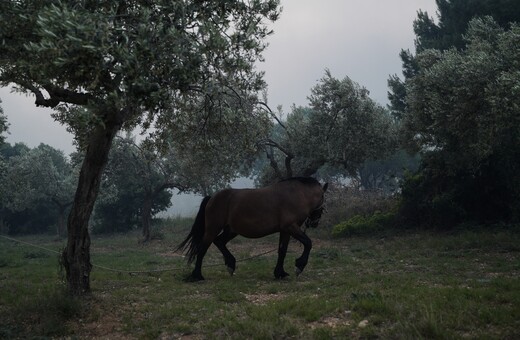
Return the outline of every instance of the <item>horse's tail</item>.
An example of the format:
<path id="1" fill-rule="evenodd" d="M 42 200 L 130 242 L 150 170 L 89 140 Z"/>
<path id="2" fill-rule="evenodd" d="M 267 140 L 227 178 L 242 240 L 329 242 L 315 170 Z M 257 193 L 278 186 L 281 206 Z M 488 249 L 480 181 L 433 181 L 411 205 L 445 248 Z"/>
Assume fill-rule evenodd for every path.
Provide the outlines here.
<path id="1" fill-rule="evenodd" d="M 206 196 L 202 201 L 198 212 L 195 219 L 192 229 L 185 240 L 179 245 L 176 251 L 181 249 L 183 250 L 188 248 L 187 254 L 188 258 L 188 263 L 193 262 L 198 253 L 205 231 L 205 209 L 207 204 L 211 197 L 212 196 Z"/>

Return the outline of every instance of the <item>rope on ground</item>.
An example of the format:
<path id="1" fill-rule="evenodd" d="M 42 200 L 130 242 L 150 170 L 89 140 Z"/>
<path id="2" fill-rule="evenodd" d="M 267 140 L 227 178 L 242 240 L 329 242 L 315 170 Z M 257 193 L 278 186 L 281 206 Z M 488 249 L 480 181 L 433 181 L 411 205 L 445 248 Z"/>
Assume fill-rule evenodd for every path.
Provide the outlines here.
<path id="1" fill-rule="evenodd" d="M 50 249 L 37 245 L 24 241 L 19 240 L 9 237 L 2 235 L 0 235 L 0 237 L 18 243 L 23 244 L 36 248 L 44 250 L 48 252 L 57 253 L 55 254 L 60 254 L 60 252 L 55 250 Z"/>
<path id="2" fill-rule="evenodd" d="M 186 265 L 168 268 L 149 270 L 140 271 L 136 270 L 128 270 L 116 269 L 96 264 L 92 264 L 92 267 L 112 272 L 123 273 L 131 275 L 148 274 L 179 270 L 187 266 Z M 50 253 L 61 254 L 59 251 L 54 250 L 44 247 L 28 242 L 16 239 L 2 235 L 0 237 L 8 240 L 14 242 L 22 244 L 50 252 Z M 266 255 L 273 252 L 277 251 L 277 249 L 273 249 L 255 255 L 237 260 L 236 262 L 243 262 L 255 259 Z M 205 265 L 205 267 L 214 267 L 226 265 L 223 263 L 215 263 L 211 264 Z"/>

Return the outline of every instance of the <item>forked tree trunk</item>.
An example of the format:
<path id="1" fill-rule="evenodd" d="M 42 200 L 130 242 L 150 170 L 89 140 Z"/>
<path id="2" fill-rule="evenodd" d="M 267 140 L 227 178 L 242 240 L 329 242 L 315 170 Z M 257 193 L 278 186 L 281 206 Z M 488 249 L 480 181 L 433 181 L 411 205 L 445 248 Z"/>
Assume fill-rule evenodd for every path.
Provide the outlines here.
<path id="1" fill-rule="evenodd" d="M 88 228 L 89 221 L 99 189 L 102 172 L 108 160 L 108 156 L 112 142 L 121 125 L 119 122 L 107 121 L 104 126 L 99 125 L 92 133 L 89 139 L 86 152 L 80 172 L 75 198 L 69 216 L 67 225 L 68 237 L 67 245 L 62 254 L 62 261 L 65 268 L 66 274 L 67 285 L 69 293 L 76 296 L 83 295 L 90 291 L 90 274 L 92 266 L 90 262 L 90 238 Z"/>

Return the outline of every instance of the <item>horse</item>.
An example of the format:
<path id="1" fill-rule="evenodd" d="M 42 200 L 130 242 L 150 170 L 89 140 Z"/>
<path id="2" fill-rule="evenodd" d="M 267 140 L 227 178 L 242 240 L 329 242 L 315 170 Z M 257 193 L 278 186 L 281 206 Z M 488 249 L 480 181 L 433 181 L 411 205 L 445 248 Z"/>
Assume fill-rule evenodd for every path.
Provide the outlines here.
<path id="1" fill-rule="evenodd" d="M 238 235 L 250 238 L 258 238 L 279 232 L 278 260 L 274 272 L 275 279 L 282 279 L 289 275 L 284 269 L 284 261 L 291 236 L 299 241 L 304 247 L 302 255 L 295 261 L 296 275 L 301 274 L 308 262 L 309 254 L 312 247 L 312 242 L 302 229 L 303 224 L 309 227 L 317 227 L 324 208 L 324 195 L 329 183 L 322 185 L 315 179 L 311 177 L 292 177 L 263 188 L 253 189 L 225 189 L 203 199 L 191 230 L 185 240 L 176 249 L 186 251 L 188 265 L 196 259 L 195 267 L 188 280 L 193 281 L 204 280 L 201 270 L 203 259 L 212 242 L 219 249 L 222 254 L 229 273 L 233 276 L 236 266 L 236 259 L 225 245 Z"/>

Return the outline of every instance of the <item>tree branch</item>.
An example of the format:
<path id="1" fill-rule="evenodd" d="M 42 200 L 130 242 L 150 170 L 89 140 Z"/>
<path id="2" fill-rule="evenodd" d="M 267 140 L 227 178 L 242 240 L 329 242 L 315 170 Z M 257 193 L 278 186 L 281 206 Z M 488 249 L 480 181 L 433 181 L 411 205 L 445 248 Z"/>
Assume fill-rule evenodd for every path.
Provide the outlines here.
<path id="1" fill-rule="evenodd" d="M 257 104 L 264 108 L 269 114 L 285 131 L 290 138 L 291 136 L 291 135 L 289 131 L 282 121 L 280 120 L 267 104 L 267 103 L 259 101 L 255 104 Z"/>
<path id="2" fill-rule="evenodd" d="M 266 149 L 266 154 L 269 160 L 270 160 L 270 164 L 273 169 L 276 173 L 279 178 L 283 178 L 276 161 L 274 158 L 273 148 L 276 148 L 282 152 L 285 156 L 285 167 L 286 173 L 285 178 L 289 178 L 293 176 L 293 173 L 291 164 L 293 157 L 294 159 L 294 154 L 289 150 L 271 139 L 265 139 L 258 142 L 257 141 L 257 145 L 262 145 L 270 147 L 270 154 Z"/>
<path id="3" fill-rule="evenodd" d="M 265 149 L 266 155 L 267 157 L 270 162 L 270 165 L 273 170 L 278 178 L 281 179 L 283 178 L 282 174 L 274 157 L 274 153 L 273 146 L 270 146 L 269 150 Z"/>
<path id="4" fill-rule="evenodd" d="M 64 102 L 72 104 L 81 105 L 87 105 L 89 101 L 94 99 L 90 94 L 84 93 L 80 93 L 61 88 L 56 87 L 50 84 L 47 84 L 42 86 L 50 95 L 51 99 L 56 100 L 59 102 Z"/>
<path id="5" fill-rule="evenodd" d="M 81 105 L 86 105 L 91 100 L 94 98 L 89 94 L 76 92 L 61 88 L 56 87 L 50 84 L 46 84 L 42 86 L 47 92 L 50 97 L 46 99 L 41 90 L 36 86 L 30 83 L 26 82 L 16 82 L 21 86 L 32 92 L 36 98 L 35 102 L 36 106 L 42 106 L 52 108 L 56 107 L 60 102 L 64 102 L 72 104 Z"/>

